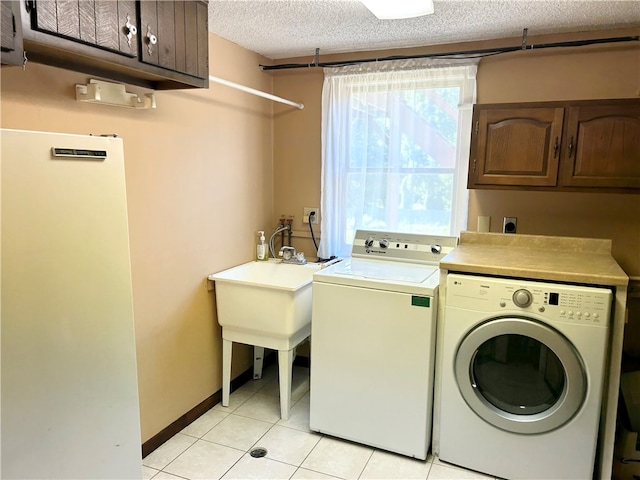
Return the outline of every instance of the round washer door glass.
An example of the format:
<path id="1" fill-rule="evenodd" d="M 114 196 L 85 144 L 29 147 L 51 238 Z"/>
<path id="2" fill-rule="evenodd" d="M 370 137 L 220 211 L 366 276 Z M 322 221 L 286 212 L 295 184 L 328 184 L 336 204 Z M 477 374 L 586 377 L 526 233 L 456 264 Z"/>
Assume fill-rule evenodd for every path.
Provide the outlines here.
<path id="1" fill-rule="evenodd" d="M 470 332 L 460 344 L 455 360 L 456 379 L 461 392 L 470 408 L 483 419 L 504 430 L 520 433 L 542 433 L 559 427 L 571 419 L 581 406 L 586 394 L 586 379 L 582 362 L 577 352 L 564 336 L 550 327 L 532 319 L 508 317 L 496 319 L 483 323 Z"/>

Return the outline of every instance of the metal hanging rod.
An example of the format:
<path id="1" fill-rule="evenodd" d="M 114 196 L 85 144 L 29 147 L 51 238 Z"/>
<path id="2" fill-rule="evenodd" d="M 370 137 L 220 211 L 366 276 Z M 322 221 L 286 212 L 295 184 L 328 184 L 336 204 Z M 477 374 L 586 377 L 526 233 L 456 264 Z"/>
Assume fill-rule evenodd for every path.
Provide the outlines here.
<path id="1" fill-rule="evenodd" d="M 597 39 L 573 41 L 526 45 L 527 29 L 524 28 L 522 44 L 517 46 L 485 49 L 467 50 L 462 51 L 438 53 L 411 55 L 402 55 L 377 58 L 323 62 L 318 61 L 318 50 L 317 48 L 314 63 L 299 63 L 268 65 L 258 65 L 263 70 L 272 70 L 341 66 L 384 61 L 426 58 L 478 58 L 512 52 L 522 50 L 536 50 L 549 48 L 566 47 L 577 47 L 602 44 L 628 42 L 640 40 L 640 36 L 613 37 Z"/>
<path id="2" fill-rule="evenodd" d="M 299 109 L 304 109 L 304 104 L 296 102 L 268 93 L 240 84 L 233 82 L 217 77 L 209 75 L 209 79 L 210 81 L 230 87 L 248 93 L 281 103 L 293 106 Z"/>

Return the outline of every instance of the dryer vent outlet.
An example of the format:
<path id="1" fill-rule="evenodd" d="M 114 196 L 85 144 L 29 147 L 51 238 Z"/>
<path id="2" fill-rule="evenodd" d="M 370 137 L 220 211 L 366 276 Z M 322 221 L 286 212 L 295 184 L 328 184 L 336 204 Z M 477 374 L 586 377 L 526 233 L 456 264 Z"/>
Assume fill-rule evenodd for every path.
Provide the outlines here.
<path id="1" fill-rule="evenodd" d="M 517 222 L 517 218 L 515 217 L 504 217 L 503 224 L 503 233 L 510 233 L 515 234 L 516 232 Z"/>

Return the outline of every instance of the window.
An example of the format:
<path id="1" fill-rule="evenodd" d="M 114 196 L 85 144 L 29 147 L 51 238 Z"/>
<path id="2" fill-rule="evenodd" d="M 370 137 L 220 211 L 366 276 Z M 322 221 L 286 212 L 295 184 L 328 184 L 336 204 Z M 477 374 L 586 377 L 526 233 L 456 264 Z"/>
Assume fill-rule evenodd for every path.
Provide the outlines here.
<path id="1" fill-rule="evenodd" d="M 440 235 L 456 235 L 466 227 L 467 193 L 466 186 L 472 107 L 475 100 L 475 65 L 452 65 L 449 60 L 445 65 L 433 60 L 412 60 L 326 69 L 323 91 L 322 146 L 322 234 L 319 251 L 319 257 L 348 256 L 356 229 L 361 228 Z"/>

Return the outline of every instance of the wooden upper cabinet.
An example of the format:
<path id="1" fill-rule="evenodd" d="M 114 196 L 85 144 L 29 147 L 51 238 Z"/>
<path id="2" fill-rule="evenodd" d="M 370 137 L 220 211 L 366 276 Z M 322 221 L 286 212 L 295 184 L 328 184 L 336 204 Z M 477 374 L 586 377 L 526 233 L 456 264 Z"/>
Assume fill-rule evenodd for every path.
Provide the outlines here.
<path id="1" fill-rule="evenodd" d="M 614 188 L 640 188 L 640 104 L 628 105 L 578 106 L 569 108 L 565 134 L 565 153 L 566 158 L 561 175 L 563 185 Z"/>
<path id="2" fill-rule="evenodd" d="M 469 187 L 480 185 L 505 185 L 556 186 L 557 180 L 559 154 L 564 112 L 563 108 L 510 108 L 484 109 L 480 104 L 474 113 L 474 128 L 476 133 L 470 162 Z"/>
<path id="3" fill-rule="evenodd" d="M 85 43 L 89 45 L 133 57 L 138 56 L 137 23 L 137 17 L 135 0 L 97 0 L 93 1 L 81 0 L 50 0 L 37 2 L 31 16 L 32 28 L 39 31 L 50 33 L 69 39 Z"/>
<path id="4" fill-rule="evenodd" d="M 0 3 L 0 32 L 1 38 L 0 47 L 2 64 L 19 65 L 23 63 L 22 33 L 20 17 L 20 11 L 18 3 L 14 1 L 2 0 Z"/>
<path id="5" fill-rule="evenodd" d="M 560 191 L 599 191 L 640 193 L 640 99 L 546 102 L 523 104 L 482 104 L 474 106 L 473 125 L 468 184 L 468 188 L 518 189 Z"/>
<path id="6" fill-rule="evenodd" d="M 208 1 L 202 0 L 2 0 L 2 64 L 22 64 L 24 51 L 29 62 L 40 63 L 84 73 L 117 82 L 122 82 L 158 90 L 208 87 Z"/>
<path id="7" fill-rule="evenodd" d="M 144 62 L 191 75 L 200 78 L 208 78 L 208 72 L 207 4 L 197 0 L 182 0 L 171 2 L 160 0 L 145 0 L 140 2 L 141 38 L 142 47 L 141 58 Z"/>

